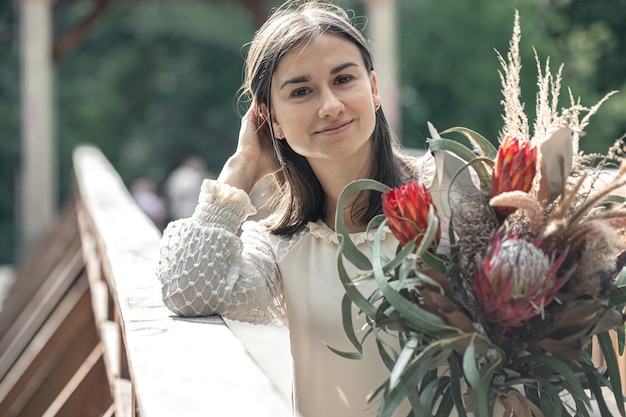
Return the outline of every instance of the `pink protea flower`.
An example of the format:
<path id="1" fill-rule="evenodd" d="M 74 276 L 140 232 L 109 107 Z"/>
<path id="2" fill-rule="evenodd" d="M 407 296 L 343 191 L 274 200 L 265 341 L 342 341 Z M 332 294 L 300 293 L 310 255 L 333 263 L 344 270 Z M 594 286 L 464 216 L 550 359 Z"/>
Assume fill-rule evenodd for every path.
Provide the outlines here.
<path id="1" fill-rule="evenodd" d="M 565 254 L 556 259 L 546 253 L 539 247 L 540 241 L 531 242 L 521 239 L 518 230 L 503 234 L 498 233 L 492 238 L 482 262 L 478 264 L 473 286 L 476 299 L 485 312 L 487 320 L 505 327 L 518 327 L 533 317 L 543 312 L 543 308 L 553 301 L 558 291 L 566 282 L 573 270 L 569 271 L 561 276 L 556 278 L 557 272 L 564 260 Z"/>
<path id="2" fill-rule="evenodd" d="M 382 196 L 382 205 L 383 213 L 387 219 L 389 228 L 393 234 L 403 246 L 412 241 L 419 245 L 428 225 L 428 216 L 431 205 L 436 214 L 436 211 L 432 201 L 432 197 L 427 188 L 416 181 L 411 181 L 405 185 L 401 185 L 396 188 L 390 190 Z M 440 229 L 438 226 L 437 235 L 434 244 L 439 241 L 440 233 Z"/>
<path id="3" fill-rule="evenodd" d="M 516 191 L 521 191 L 526 192 L 530 191 L 536 173 L 537 155 L 537 149 L 528 141 L 521 141 L 513 137 L 506 137 L 499 147 L 492 175 L 492 181 L 491 198 L 505 192 Z M 502 216 L 506 216 L 516 210 L 512 207 L 501 206 L 496 208 L 497 213 Z"/>

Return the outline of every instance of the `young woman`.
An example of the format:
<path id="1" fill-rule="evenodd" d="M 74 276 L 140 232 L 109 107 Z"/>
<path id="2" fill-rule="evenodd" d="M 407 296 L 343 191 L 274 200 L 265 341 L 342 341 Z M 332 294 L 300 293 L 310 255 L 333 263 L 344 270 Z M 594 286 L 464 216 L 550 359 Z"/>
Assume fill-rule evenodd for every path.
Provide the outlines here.
<path id="1" fill-rule="evenodd" d="M 232 319 L 257 323 L 283 322 L 289 326 L 294 364 L 297 409 L 303 417 L 355 416 L 376 415 L 376 407 L 367 403 L 367 397 L 389 376 L 373 343 L 365 347 L 362 361 L 345 359 L 328 349 L 352 350 L 342 327 L 341 302 L 344 292 L 336 270 L 338 243 L 334 230 L 337 201 L 342 190 L 352 180 L 371 177 L 392 187 L 421 175 L 421 161 L 408 159 L 399 152 L 383 113 L 370 51 L 362 34 L 351 23 L 345 11 L 325 2 L 295 2 L 291 1 L 276 10 L 254 36 L 247 57 L 244 90 L 252 104 L 242 120 L 237 149 L 224 166 L 217 180 L 205 180 L 200 190 L 199 203 L 192 217 L 171 223 L 164 233 L 158 274 L 162 283 L 165 304 L 176 314 L 190 316 L 218 314 Z M 368 221 L 382 211 L 380 193 L 358 195 L 343 208 L 347 226 L 359 248 L 364 249 L 372 237 L 365 232 Z M 261 222 L 244 221 L 256 211 L 249 197 L 250 190 L 269 173 L 273 175 L 276 185 L 272 215 Z M 396 249 L 397 241 L 387 232 L 382 243 L 390 254 Z"/>

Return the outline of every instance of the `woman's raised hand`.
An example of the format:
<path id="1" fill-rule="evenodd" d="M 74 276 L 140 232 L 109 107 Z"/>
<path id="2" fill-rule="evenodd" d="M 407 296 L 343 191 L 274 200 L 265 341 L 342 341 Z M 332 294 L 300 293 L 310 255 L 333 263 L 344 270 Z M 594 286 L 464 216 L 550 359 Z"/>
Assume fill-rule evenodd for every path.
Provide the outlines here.
<path id="1" fill-rule="evenodd" d="M 229 158 L 218 177 L 218 181 L 237 187 L 249 193 L 257 182 L 267 175 L 278 171 L 281 167 L 277 159 L 273 144 L 268 123 L 260 113 L 257 107 L 253 104 L 242 118 L 236 152 Z"/>

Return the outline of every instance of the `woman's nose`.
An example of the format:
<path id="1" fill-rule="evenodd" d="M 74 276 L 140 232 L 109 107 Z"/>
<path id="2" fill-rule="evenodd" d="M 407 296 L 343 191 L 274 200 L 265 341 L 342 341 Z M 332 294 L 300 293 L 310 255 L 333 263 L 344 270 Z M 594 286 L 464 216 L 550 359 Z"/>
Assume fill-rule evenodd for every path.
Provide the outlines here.
<path id="1" fill-rule="evenodd" d="M 343 111 L 345 107 L 341 99 L 337 95 L 331 88 L 326 88 L 320 96 L 319 115 L 320 118 L 337 116 L 339 114 Z"/>

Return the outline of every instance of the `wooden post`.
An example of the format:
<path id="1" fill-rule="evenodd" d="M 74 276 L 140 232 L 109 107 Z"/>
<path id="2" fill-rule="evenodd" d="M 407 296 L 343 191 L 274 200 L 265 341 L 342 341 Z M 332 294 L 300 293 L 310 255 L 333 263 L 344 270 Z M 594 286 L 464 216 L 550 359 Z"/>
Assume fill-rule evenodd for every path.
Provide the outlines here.
<path id="1" fill-rule="evenodd" d="M 19 179 L 17 213 L 19 228 L 18 259 L 25 258 L 37 242 L 56 220 L 57 181 L 56 156 L 56 149 L 54 137 L 52 37 L 51 22 L 51 0 L 23 0 L 18 2 L 21 6 L 20 14 L 21 40 L 21 84 L 22 128 L 21 162 Z"/>
<path id="2" fill-rule="evenodd" d="M 400 110 L 397 65 L 397 33 L 396 0 L 362 0 L 366 7 L 366 12 L 368 19 L 366 30 L 371 42 L 378 82 L 378 86 L 381 94 L 383 109 L 394 132 L 399 132 L 401 127 L 401 115 Z"/>

